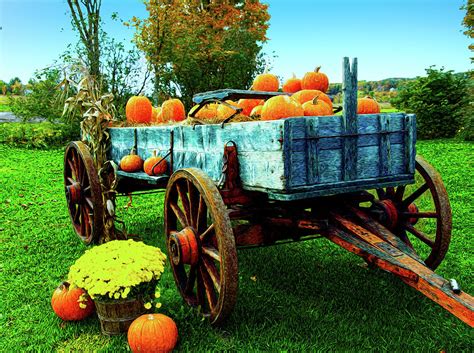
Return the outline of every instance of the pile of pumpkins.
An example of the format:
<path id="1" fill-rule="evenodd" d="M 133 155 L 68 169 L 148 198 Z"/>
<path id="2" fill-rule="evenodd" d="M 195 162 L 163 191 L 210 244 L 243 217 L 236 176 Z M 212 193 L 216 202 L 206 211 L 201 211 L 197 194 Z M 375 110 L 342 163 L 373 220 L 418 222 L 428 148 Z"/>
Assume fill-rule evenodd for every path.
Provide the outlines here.
<path id="1" fill-rule="evenodd" d="M 176 323 L 169 317 L 163 314 L 144 314 L 133 321 L 128 330 L 127 336 L 128 342 L 132 352 L 170 352 L 175 348 L 178 338 L 178 331 Z M 94 303 L 84 290 L 80 288 L 71 288 L 68 282 L 62 282 L 53 293 L 51 301 L 51 305 L 56 315 L 65 321 L 77 321 L 85 319 L 95 312 L 95 308 Z"/>
<path id="2" fill-rule="evenodd" d="M 273 97 L 265 101 L 258 99 L 241 99 L 236 102 L 230 100 L 225 101 L 231 105 L 242 109 L 242 115 L 262 120 L 273 120 L 291 117 L 304 116 L 318 116 L 333 115 L 332 101 L 326 93 L 329 87 L 329 78 L 321 71 L 319 66 L 314 71 L 308 72 L 300 79 L 294 76 L 285 81 L 281 87 L 281 91 L 290 94 Z M 129 99 L 126 108 L 126 115 L 128 123 L 170 123 L 182 121 L 186 119 L 185 107 L 179 99 L 170 99 L 165 101 L 161 107 L 152 107 L 151 103 L 146 97 L 136 96 Z M 212 121 L 225 119 L 234 114 L 235 110 L 225 104 L 211 103 L 201 108 L 194 116 L 198 119 Z M 255 91 L 274 92 L 280 91 L 280 83 L 278 77 L 270 73 L 262 73 L 255 78 L 251 89 Z M 371 114 L 380 113 L 380 108 L 377 102 L 370 97 L 359 98 L 357 114 Z M 194 106 L 190 112 L 198 107 Z"/>

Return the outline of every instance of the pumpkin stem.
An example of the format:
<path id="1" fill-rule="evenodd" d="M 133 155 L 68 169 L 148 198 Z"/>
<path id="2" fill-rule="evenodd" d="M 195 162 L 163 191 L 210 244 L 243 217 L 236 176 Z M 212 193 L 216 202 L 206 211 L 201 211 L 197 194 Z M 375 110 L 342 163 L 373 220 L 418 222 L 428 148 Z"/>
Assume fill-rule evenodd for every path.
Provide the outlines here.
<path id="1" fill-rule="evenodd" d="M 297 78 L 294 72 L 292 74 L 292 78 L 295 79 Z"/>
<path id="2" fill-rule="evenodd" d="M 316 95 L 312 101 L 313 106 L 314 105 L 317 105 L 317 103 L 319 99 L 319 95 L 320 94 Z"/>
<path id="3" fill-rule="evenodd" d="M 135 147 L 132 147 L 130 151 L 130 155 L 136 155 L 136 151 Z"/>
<path id="4" fill-rule="evenodd" d="M 153 157 L 156 157 L 157 156 L 157 152 L 155 149 L 153 152 Z"/>
<path id="5" fill-rule="evenodd" d="M 65 288 L 64 289 L 68 290 L 70 286 L 70 283 L 66 281 L 64 281 L 60 284 L 59 288 L 61 289 Z"/>
<path id="6" fill-rule="evenodd" d="M 321 67 L 322 66 L 318 66 L 315 68 L 315 72 L 318 73 Z"/>

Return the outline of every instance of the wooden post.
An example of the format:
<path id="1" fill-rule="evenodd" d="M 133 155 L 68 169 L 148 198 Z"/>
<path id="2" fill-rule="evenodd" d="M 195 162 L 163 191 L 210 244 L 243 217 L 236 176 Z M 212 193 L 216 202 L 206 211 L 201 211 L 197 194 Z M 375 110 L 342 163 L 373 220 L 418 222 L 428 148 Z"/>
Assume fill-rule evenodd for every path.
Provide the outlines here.
<path id="1" fill-rule="evenodd" d="M 343 138 L 342 163 L 342 179 L 345 181 L 357 179 L 357 95 L 357 58 L 353 58 L 352 66 L 350 66 L 348 57 L 344 57 L 343 62 L 343 81 L 342 85 L 343 99 L 343 113 L 342 117 L 343 135 L 350 135 Z"/>

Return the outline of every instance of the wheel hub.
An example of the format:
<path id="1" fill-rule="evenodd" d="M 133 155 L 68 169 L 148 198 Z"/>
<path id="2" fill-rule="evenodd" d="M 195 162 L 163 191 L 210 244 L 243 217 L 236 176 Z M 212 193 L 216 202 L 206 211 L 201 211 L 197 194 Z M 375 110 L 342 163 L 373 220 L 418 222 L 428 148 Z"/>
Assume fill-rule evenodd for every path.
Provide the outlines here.
<path id="1" fill-rule="evenodd" d="M 66 186 L 66 191 L 65 189 L 66 196 L 68 203 L 75 204 L 79 204 L 81 201 L 82 195 L 81 190 L 81 186 L 79 182 L 75 182 L 71 185 Z"/>
<path id="2" fill-rule="evenodd" d="M 388 199 L 379 201 L 375 201 L 372 209 L 377 216 L 380 222 L 390 229 L 395 229 L 400 221 L 406 221 L 413 225 L 417 223 L 418 219 L 413 217 L 406 219 L 406 215 L 403 215 L 404 212 L 417 213 L 418 209 L 416 205 L 412 203 L 408 206 L 406 210 L 401 210 L 399 205 L 395 201 Z"/>
<path id="3" fill-rule="evenodd" d="M 168 240 L 168 245 L 169 253 L 174 265 L 184 264 L 195 265 L 198 263 L 199 257 L 199 248 L 198 241 L 196 235 L 194 231 L 191 227 L 187 227 L 179 232 L 172 232 Z"/>

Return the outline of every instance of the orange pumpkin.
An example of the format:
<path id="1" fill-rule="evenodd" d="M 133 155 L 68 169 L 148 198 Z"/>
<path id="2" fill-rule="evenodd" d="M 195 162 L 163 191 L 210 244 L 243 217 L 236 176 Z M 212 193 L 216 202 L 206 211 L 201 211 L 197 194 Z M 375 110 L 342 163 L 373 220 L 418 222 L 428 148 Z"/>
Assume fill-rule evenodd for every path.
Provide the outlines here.
<path id="1" fill-rule="evenodd" d="M 309 72 L 304 75 L 301 83 L 302 89 L 314 89 L 322 91 L 322 92 L 326 92 L 329 86 L 329 81 L 327 76 L 323 73 L 319 72 L 320 68 L 321 67 L 317 67 L 314 72 Z"/>
<path id="2" fill-rule="evenodd" d="M 236 112 L 234 109 L 223 104 L 219 104 L 217 108 L 217 118 L 221 119 L 225 119 L 229 117 L 235 113 Z M 234 106 L 239 107 L 237 103 L 231 100 L 227 100 L 226 103 L 227 103 Z"/>
<path id="3" fill-rule="evenodd" d="M 93 313 L 95 309 L 93 301 L 83 289 L 77 287 L 71 290 L 69 282 L 62 282 L 62 284 L 57 287 L 52 296 L 51 303 L 53 310 L 62 320 L 69 321 L 75 321 L 84 319 Z"/>
<path id="4" fill-rule="evenodd" d="M 132 352 L 154 353 L 159 352 L 167 353 L 173 351 L 178 339 L 178 331 L 175 322 L 168 316 L 161 314 L 145 314 L 133 321 L 128 330 L 128 342 Z"/>
<path id="5" fill-rule="evenodd" d="M 146 159 L 143 165 L 143 170 L 144 168 L 145 173 L 151 176 L 157 175 L 161 175 L 166 173 L 168 168 L 167 161 L 161 157 L 160 157 L 156 155 L 156 151 L 154 151 L 152 156 Z"/>
<path id="6" fill-rule="evenodd" d="M 301 84 L 301 79 L 296 78 L 296 77 L 293 73 L 293 77 L 286 80 L 282 87 L 282 91 L 288 93 L 295 93 L 301 90 L 302 89 Z"/>
<path id="7" fill-rule="evenodd" d="M 317 97 L 327 103 L 330 107 L 332 110 L 332 102 L 329 96 L 328 96 L 324 93 L 318 90 L 302 90 L 298 92 L 291 96 L 301 104 L 303 104 L 308 101 L 312 101 L 315 97 Z"/>
<path id="8" fill-rule="evenodd" d="M 205 120 L 211 119 L 215 119 L 217 116 L 217 109 L 219 104 L 215 103 L 209 103 L 211 104 L 207 104 L 203 107 L 196 113 L 195 118 Z M 191 109 L 190 113 L 196 109 L 197 109 L 198 105 L 196 105 Z"/>
<path id="9" fill-rule="evenodd" d="M 120 169 L 126 172 L 137 172 L 142 170 L 143 164 L 143 160 L 137 155 L 136 154 L 135 149 L 133 148 L 130 153 L 130 154 L 123 157 L 119 163 Z"/>
<path id="10" fill-rule="evenodd" d="M 151 122 L 154 123 L 161 123 L 162 121 L 162 112 L 161 114 L 162 108 L 160 107 L 152 107 L 152 113 Z"/>
<path id="11" fill-rule="evenodd" d="M 357 104 L 357 114 L 375 114 L 380 113 L 380 107 L 376 101 L 371 97 L 370 96 L 366 96 L 366 97 L 358 99 Z"/>
<path id="12" fill-rule="evenodd" d="M 284 95 L 280 95 L 271 98 L 267 100 L 263 106 L 261 113 L 261 120 L 275 120 L 283 118 L 298 116 L 304 116 L 304 111 L 300 103 L 288 96 Z"/>
<path id="13" fill-rule="evenodd" d="M 152 105 L 148 98 L 143 96 L 132 96 L 128 101 L 126 105 L 126 118 L 127 122 L 134 124 L 135 123 L 150 123 L 152 116 Z"/>
<path id="14" fill-rule="evenodd" d="M 332 108 L 324 101 L 315 97 L 312 101 L 308 101 L 303 104 L 304 114 L 306 116 L 319 116 L 332 115 Z"/>
<path id="15" fill-rule="evenodd" d="M 252 117 L 258 117 L 256 116 L 260 117 L 261 116 L 261 112 L 263 107 L 263 105 L 259 105 L 255 107 L 254 107 L 251 112 L 250 115 Z"/>
<path id="16" fill-rule="evenodd" d="M 238 102 L 238 106 L 243 109 L 241 113 L 246 116 L 250 116 L 253 109 L 257 106 L 262 105 L 264 104 L 264 100 L 254 99 L 240 99 Z"/>
<path id="17" fill-rule="evenodd" d="M 184 120 L 186 117 L 185 108 L 182 102 L 178 99 L 169 99 L 162 103 L 162 118 L 163 122 L 175 121 L 175 122 Z"/>
<path id="18" fill-rule="evenodd" d="M 279 87 L 279 81 L 278 77 L 272 74 L 268 73 L 262 73 L 264 74 L 257 75 L 253 82 L 252 89 L 252 90 L 257 91 L 263 91 L 274 92 L 278 91 Z"/>

